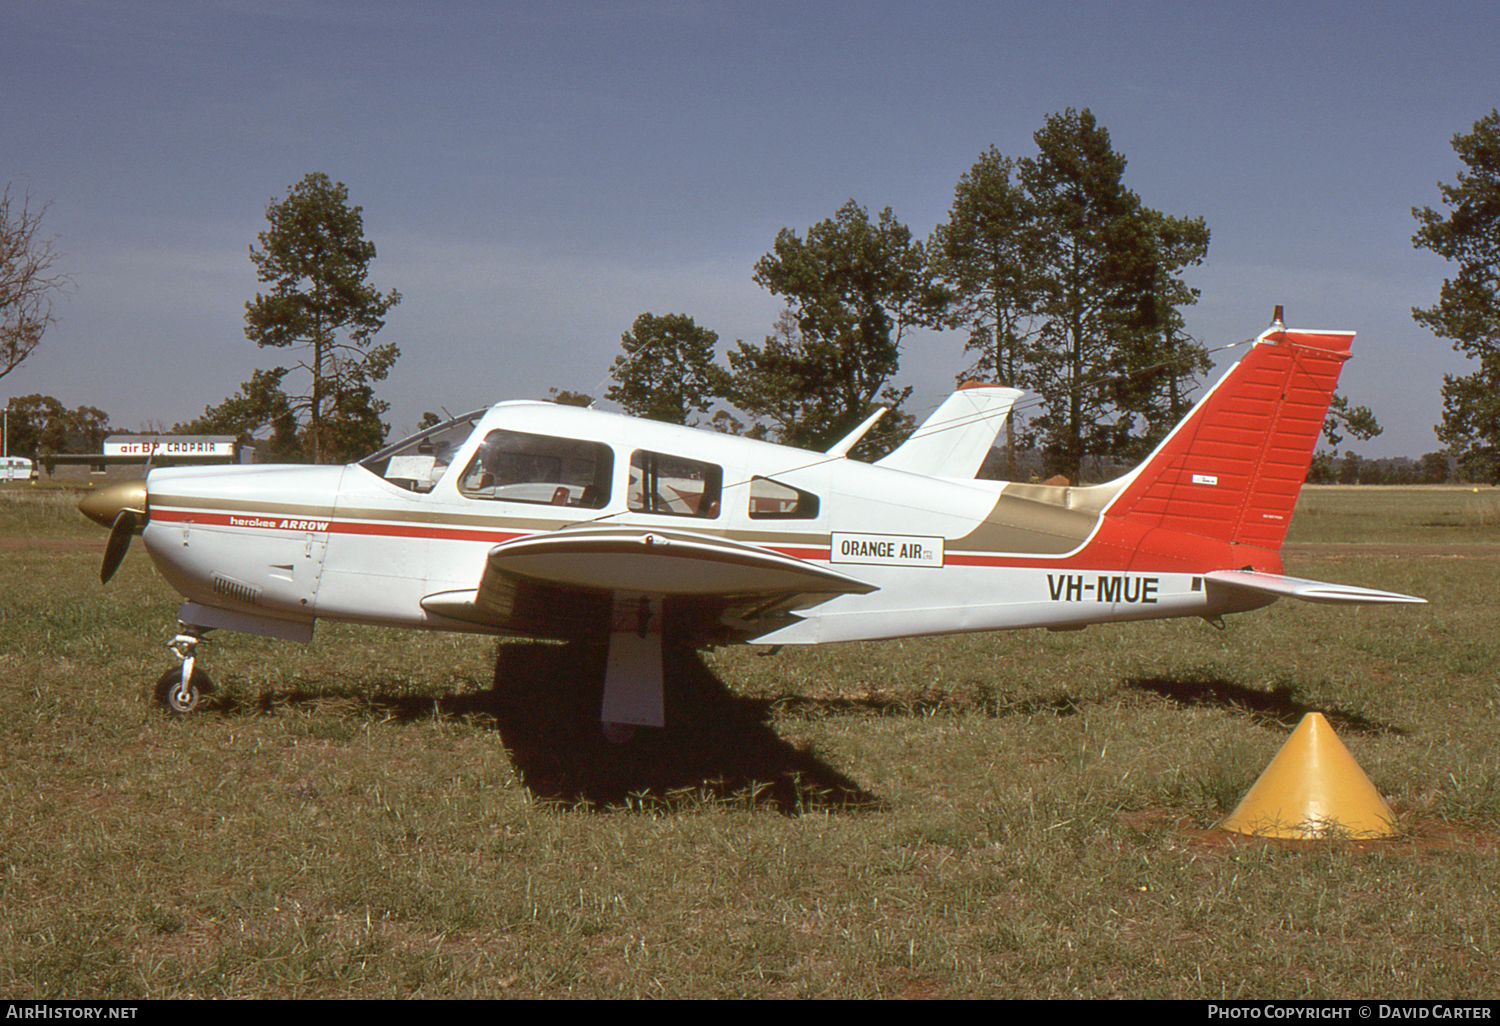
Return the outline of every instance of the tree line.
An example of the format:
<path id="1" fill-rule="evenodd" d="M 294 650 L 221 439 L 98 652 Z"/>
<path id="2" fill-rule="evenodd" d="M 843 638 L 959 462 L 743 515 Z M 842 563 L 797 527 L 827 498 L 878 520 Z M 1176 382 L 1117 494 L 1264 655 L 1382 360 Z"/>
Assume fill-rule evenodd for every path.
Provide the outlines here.
<path id="1" fill-rule="evenodd" d="M 912 392 L 896 382 L 903 344 L 916 327 L 961 331 L 970 365 L 964 375 L 1031 391 L 1037 398 L 1027 417 L 1011 427 L 1010 446 L 1039 446 L 1049 471 L 1077 479 L 1084 457 L 1126 458 L 1143 456 L 1185 412 L 1196 375 L 1210 367 L 1206 349 L 1184 331 L 1182 311 L 1199 297 L 1183 276 L 1206 257 L 1210 233 L 1202 217 L 1175 217 L 1150 208 L 1124 182 L 1125 161 L 1090 111 L 1069 109 L 1051 116 L 1035 135 L 1035 155 L 1008 157 L 992 147 L 959 179 L 949 218 L 923 243 L 887 207 L 874 215 L 853 199 L 801 234 L 787 227 L 754 267 L 753 280 L 786 303 L 771 332 L 761 343 L 738 341 L 726 354 L 727 368 L 714 363 L 715 334 L 683 314 L 642 314 L 624 336 L 605 397 L 633 414 L 684 423 L 719 406 L 711 425 L 808 448 L 823 448 L 863 421 L 877 404 L 891 411 L 854 453 L 866 457 L 893 446 L 912 424 L 901 408 Z"/>
<path id="2" fill-rule="evenodd" d="M 1200 296 L 1184 276 L 1207 255 L 1210 233 L 1202 217 L 1178 217 L 1150 209 L 1123 182 L 1126 161 L 1090 112 L 1069 110 L 1047 117 L 1034 156 L 1010 157 L 991 146 L 959 181 L 948 218 L 923 245 L 886 208 L 874 219 L 853 199 L 801 237 L 785 228 L 755 268 L 754 280 L 787 303 L 763 344 L 736 343 L 725 370 L 712 362 L 716 335 L 681 314 L 641 315 L 623 337 L 606 397 L 634 414 L 681 423 L 720 404 L 709 424 L 722 430 L 746 430 L 726 405 L 750 415 L 749 434 L 817 449 L 860 422 L 877 400 L 896 413 L 863 444 L 865 453 L 892 445 L 911 421 L 898 412 L 911 390 L 894 384 L 904 332 L 918 326 L 962 331 L 971 365 L 964 375 L 1028 390 L 1036 396 L 1007 426 L 1008 477 L 1015 478 L 1014 449 L 1037 447 L 1046 472 L 1078 481 L 1085 458 L 1136 463 L 1179 421 L 1209 360 L 1205 346 L 1185 332 L 1182 312 Z M 1479 365 L 1472 375 L 1445 375 L 1443 421 L 1434 429 L 1446 448 L 1417 462 L 1366 463 L 1348 452 L 1337 466 L 1339 444 L 1347 435 L 1366 440 L 1382 433 L 1373 411 L 1335 395 L 1309 479 L 1418 482 L 1449 479 L 1500 483 L 1500 113 L 1494 111 L 1452 140 L 1465 169 L 1453 185 L 1438 184 L 1446 212 L 1412 208 L 1419 226 L 1412 243 L 1459 265 L 1457 277 L 1444 281 L 1437 306 L 1412 309 L 1413 317 Z"/>
<path id="3" fill-rule="evenodd" d="M 1307 482 L 1311 484 L 1390 485 L 1442 484 L 1452 482 L 1467 483 L 1471 481 L 1465 469 L 1459 465 L 1445 452 L 1430 452 L 1415 460 L 1406 457 L 1367 459 L 1347 450 L 1341 457 L 1334 452 L 1323 451 L 1316 456 L 1307 476 Z"/>
<path id="4" fill-rule="evenodd" d="M 717 362 L 717 335 L 685 313 L 642 313 L 622 336 L 605 397 L 633 414 L 676 423 L 696 424 L 814 449 L 826 448 L 883 404 L 890 412 L 853 454 L 867 459 L 896 444 L 914 420 L 901 409 L 912 392 L 897 381 L 903 346 L 915 328 L 960 332 L 968 365 L 963 375 L 1030 391 L 1009 422 L 1005 450 L 1035 449 L 1045 472 L 1078 481 L 1085 459 L 1137 462 L 1178 422 L 1210 360 L 1205 346 L 1186 332 L 1183 312 L 1200 296 L 1186 276 L 1206 258 L 1211 234 L 1202 217 L 1173 216 L 1148 207 L 1124 182 L 1126 162 L 1089 109 L 1049 115 L 1033 137 L 1036 153 L 1013 157 L 990 147 L 958 181 L 947 220 L 921 241 L 887 208 L 872 213 L 853 199 L 801 233 L 785 227 L 753 268 L 752 279 L 785 304 L 762 342 L 736 341 Z M 266 290 L 245 304 L 245 335 L 260 348 L 286 351 L 291 361 L 254 372 L 236 393 L 174 431 L 268 437 L 271 459 L 333 463 L 358 458 L 384 442 L 388 405 L 374 391 L 400 356 L 398 347 L 373 341 L 401 294 L 375 288 L 367 276 L 375 251 L 344 185 L 315 172 L 271 202 L 250 257 Z M 1458 264 L 1458 276 L 1443 283 L 1439 303 L 1412 316 L 1479 364 L 1473 375 L 1445 377 L 1443 422 L 1435 429 L 1465 479 L 1500 480 L 1500 118 L 1494 111 L 1452 141 L 1466 168 L 1453 185 L 1438 184 L 1446 213 L 1416 207 L 1413 243 Z M 15 208 L 7 188 L 0 203 L 0 378 L 31 355 L 52 319 L 49 298 L 67 284 L 29 199 Z M 1336 395 L 1313 474 L 1329 475 L 1343 436 L 1371 438 L 1381 430 L 1370 410 Z M 68 411 L 50 397 L 32 396 L 33 435 L 68 442 L 68 423 L 108 425 L 102 410 Z M 590 396 L 552 390 L 558 401 L 588 403 Z M 1424 457 L 1425 474 L 1436 474 L 1437 460 Z"/>

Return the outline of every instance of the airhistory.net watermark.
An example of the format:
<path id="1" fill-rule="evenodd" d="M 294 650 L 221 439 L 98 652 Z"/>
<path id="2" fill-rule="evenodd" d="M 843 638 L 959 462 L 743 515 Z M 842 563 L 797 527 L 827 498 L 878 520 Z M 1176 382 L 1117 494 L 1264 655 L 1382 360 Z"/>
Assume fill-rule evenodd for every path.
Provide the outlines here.
<path id="1" fill-rule="evenodd" d="M 4 1019 L 11 1020 L 39 1019 L 43 1020 L 60 1019 L 135 1019 L 138 1007 L 131 1005 L 104 1005 L 52 1004 L 37 1002 L 11 1002 L 6 1004 Z"/>

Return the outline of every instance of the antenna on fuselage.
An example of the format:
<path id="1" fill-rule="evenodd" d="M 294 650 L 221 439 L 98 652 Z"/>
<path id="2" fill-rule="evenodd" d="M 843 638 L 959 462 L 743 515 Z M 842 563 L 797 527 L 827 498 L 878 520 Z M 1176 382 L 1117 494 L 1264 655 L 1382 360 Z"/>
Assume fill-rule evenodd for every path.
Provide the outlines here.
<path id="1" fill-rule="evenodd" d="M 886 407 L 879 407 L 856 428 L 837 443 L 825 451 L 826 455 L 842 459 L 847 454 L 887 411 Z"/>
<path id="2" fill-rule="evenodd" d="M 149 474 L 160 443 L 159 434 L 153 438 L 141 475 L 142 479 L 146 478 Z"/>

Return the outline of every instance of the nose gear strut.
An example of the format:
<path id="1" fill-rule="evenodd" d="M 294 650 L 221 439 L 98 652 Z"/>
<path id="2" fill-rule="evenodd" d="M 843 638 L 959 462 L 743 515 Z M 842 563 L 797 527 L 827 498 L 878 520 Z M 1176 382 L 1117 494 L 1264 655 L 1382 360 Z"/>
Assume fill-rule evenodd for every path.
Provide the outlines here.
<path id="1" fill-rule="evenodd" d="M 154 701 L 175 715 L 185 716 L 196 708 L 204 694 L 213 693 L 214 686 L 206 673 L 196 667 L 196 649 L 208 629 L 178 621 L 179 632 L 167 646 L 180 662 L 180 666 L 169 670 L 158 680 L 154 692 Z"/>

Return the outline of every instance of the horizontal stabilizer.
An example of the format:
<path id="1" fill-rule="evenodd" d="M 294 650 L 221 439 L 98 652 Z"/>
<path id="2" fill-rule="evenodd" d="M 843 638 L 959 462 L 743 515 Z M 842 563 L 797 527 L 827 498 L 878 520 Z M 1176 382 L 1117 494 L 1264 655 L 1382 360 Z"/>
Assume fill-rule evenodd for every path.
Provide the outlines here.
<path id="1" fill-rule="evenodd" d="M 1349 604 L 1426 604 L 1426 599 L 1398 593 L 1251 571 L 1225 570 L 1211 572 L 1204 575 L 1207 581 L 1233 588 L 1279 597 L 1289 597 L 1316 603 Z"/>

